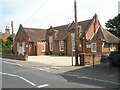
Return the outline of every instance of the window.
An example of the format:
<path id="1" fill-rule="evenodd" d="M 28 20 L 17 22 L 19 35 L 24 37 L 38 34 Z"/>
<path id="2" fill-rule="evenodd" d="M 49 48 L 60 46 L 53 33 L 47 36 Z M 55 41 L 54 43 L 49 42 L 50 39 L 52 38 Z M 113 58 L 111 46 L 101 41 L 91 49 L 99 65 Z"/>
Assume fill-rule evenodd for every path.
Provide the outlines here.
<path id="1" fill-rule="evenodd" d="M 91 48 L 91 44 L 87 44 L 86 47 L 87 48 Z"/>
<path id="2" fill-rule="evenodd" d="M 53 37 L 51 36 L 49 36 L 49 43 L 50 51 L 53 51 Z"/>
<path id="3" fill-rule="evenodd" d="M 113 44 L 110 44 L 110 51 L 114 51 L 113 46 Z"/>
<path id="4" fill-rule="evenodd" d="M 91 52 L 97 52 L 97 48 L 96 43 L 92 43 L 91 46 Z"/>
<path id="5" fill-rule="evenodd" d="M 59 41 L 59 49 L 60 51 L 64 51 L 64 41 Z"/>
<path id="6" fill-rule="evenodd" d="M 19 43 L 17 43 L 17 50 L 19 53 Z"/>
<path id="7" fill-rule="evenodd" d="M 75 51 L 75 33 L 72 33 L 71 36 L 72 47 L 72 51 Z"/>
<path id="8" fill-rule="evenodd" d="M 55 30 L 55 39 L 58 35 L 58 30 Z"/>
<path id="9" fill-rule="evenodd" d="M 42 44 L 41 47 L 42 52 L 45 52 L 45 44 Z"/>
<path id="10" fill-rule="evenodd" d="M 25 42 L 22 42 L 22 51 L 25 52 Z"/>

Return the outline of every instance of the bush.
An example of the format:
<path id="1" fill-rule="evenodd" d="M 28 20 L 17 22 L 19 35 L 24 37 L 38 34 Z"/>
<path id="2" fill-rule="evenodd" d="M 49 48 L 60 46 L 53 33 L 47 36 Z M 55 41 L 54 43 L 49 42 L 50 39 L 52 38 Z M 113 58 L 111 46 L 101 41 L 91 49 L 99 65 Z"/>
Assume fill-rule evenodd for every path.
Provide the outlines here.
<path id="1" fill-rule="evenodd" d="M 111 61 L 112 66 L 115 66 L 120 67 L 120 55 L 118 51 L 114 51 L 116 52 L 111 52 L 109 58 L 110 63 Z"/>
<path id="2" fill-rule="evenodd" d="M 115 61 L 112 61 L 116 64 L 114 65 L 120 67 L 120 54 L 117 54 L 113 56 L 113 60 Z"/>

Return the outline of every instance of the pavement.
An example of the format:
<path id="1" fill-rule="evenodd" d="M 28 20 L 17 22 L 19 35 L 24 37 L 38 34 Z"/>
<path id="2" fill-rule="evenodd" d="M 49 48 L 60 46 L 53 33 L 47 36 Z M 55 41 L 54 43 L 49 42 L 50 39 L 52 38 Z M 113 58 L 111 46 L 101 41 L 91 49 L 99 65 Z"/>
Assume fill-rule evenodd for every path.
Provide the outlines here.
<path id="1" fill-rule="evenodd" d="M 52 56 L 54 55 L 51 56 L 47 55 L 49 56 L 45 55 L 47 56 L 28 56 L 28 62 L 33 62 L 42 63 L 47 65 L 56 66 L 71 66 L 72 64 L 72 57 L 70 56 Z M 73 65 L 75 65 L 75 57 L 73 57 Z"/>
<path id="2" fill-rule="evenodd" d="M 60 57 L 54 56 L 36 56 L 38 57 L 32 56 L 31 58 L 30 56 L 28 61 L 24 61 L 9 59 L 2 59 L 3 61 L 12 62 L 10 63 L 15 63 L 25 66 L 32 67 L 38 69 L 47 71 L 52 72 L 59 74 L 62 74 L 74 76 L 81 76 L 81 74 L 85 78 L 93 79 L 105 82 L 109 82 L 113 83 L 120 84 L 119 80 L 118 82 L 120 76 L 118 72 L 119 72 L 119 69 L 115 67 L 109 68 L 109 64 L 108 63 L 104 63 L 97 65 L 93 66 L 95 67 L 89 65 L 85 66 L 72 66 L 71 63 L 71 57 L 59 56 Z"/>

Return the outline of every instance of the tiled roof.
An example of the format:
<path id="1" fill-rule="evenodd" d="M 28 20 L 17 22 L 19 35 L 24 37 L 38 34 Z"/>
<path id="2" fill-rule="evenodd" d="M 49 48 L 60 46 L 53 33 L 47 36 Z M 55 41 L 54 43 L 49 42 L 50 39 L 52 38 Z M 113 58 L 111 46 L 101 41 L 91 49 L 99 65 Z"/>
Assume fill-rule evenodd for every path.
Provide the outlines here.
<path id="1" fill-rule="evenodd" d="M 74 29 L 75 23 L 73 22 L 70 24 L 63 25 L 55 27 L 54 27 L 51 29 L 50 29 L 49 33 L 55 33 L 52 31 L 57 30 L 58 30 L 58 36 L 54 39 L 57 40 L 63 40 L 68 37 L 68 32 L 72 30 L 75 32 Z M 81 27 L 83 31 L 84 32 L 87 28 L 88 27 L 90 22 L 91 22 L 92 19 L 88 20 L 86 20 L 84 21 L 78 22 L 78 26 L 82 26 Z"/>
<path id="2" fill-rule="evenodd" d="M 114 35 L 110 33 L 110 32 L 105 29 L 101 28 L 100 27 L 98 31 L 92 40 L 98 40 L 102 39 L 104 41 L 108 43 L 119 43 L 119 39 Z"/>
<path id="3" fill-rule="evenodd" d="M 23 28 L 25 31 L 28 37 L 30 38 L 31 42 L 35 42 L 39 41 L 46 40 L 46 31 L 47 30 L 43 29 L 29 28 L 23 27 Z"/>

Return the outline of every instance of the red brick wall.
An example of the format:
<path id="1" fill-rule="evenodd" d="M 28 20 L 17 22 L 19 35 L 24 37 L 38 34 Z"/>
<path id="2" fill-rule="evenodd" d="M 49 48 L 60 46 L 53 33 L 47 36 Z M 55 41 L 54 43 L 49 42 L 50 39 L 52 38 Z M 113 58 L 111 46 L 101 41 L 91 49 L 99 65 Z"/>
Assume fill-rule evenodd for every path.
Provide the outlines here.
<path id="1" fill-rule="evenodd" d="M 37 51 L 36 49 L 37 53 L 37 56 L 41 55 L 45 55 L 46 49 L 45 52 L 42 52 L 42 45 L 45 44 L 46 46 L 46 42 L 37 42 Z M 46 48 L 46 47 L 45 46 L 45 48 Z"/>
<path id="2" fill-rule="evenodd" d="M 93 63 L 94 61 L 94 64 L 99 64 L 101 60 L 101 53 L 84 53 L 84 61 L 85 65 L 93 65 Z M 93 56 L 94 54 L 94 58 Z M 94 59 L 95 60 L 93 60 L 93 59 Z"/>
<path id="3" fill-rule="evenodd" d="M 91 39 L 92 36 L 98 27 L 99 26 L 98 19 L 95 21 L 94 19 L 93 22 L 92 21 L 91 25 L 87 31 L 86 34 L 86 38 L 87 40 Z M 95 22 L 95 26 L 94 24 Z"/>
<path id="4" fill-rule="evenodd" d="M 17 54 L 18 54 L 17 49 L 17 42 L 21 43 L 20 44 L 21 47 L 23 40 L 25 42 L 25 46 L 28 45 L 28 47 L 25 48 L 26 54 L 28 54 L 29 53 L 29 39 L 26 34 L 24 30 L 23 31 L 22 27 L 19 27 L 18 33 L 17 34 L 15 38 L 13 49 L 14 49 L 14 53 Z"/>

